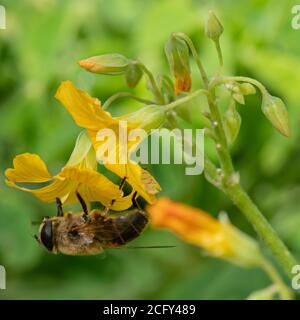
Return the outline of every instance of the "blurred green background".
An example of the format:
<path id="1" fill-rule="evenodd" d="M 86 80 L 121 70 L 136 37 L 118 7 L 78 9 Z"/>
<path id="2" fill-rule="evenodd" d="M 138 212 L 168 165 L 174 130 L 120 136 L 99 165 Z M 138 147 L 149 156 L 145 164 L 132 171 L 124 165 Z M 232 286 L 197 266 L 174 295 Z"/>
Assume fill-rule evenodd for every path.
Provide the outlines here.
<path id="1" fill-rule="evenodd" d="M 6 187 L 3 171 L 11 166 L 14 155 L 25 152 L 38 153 L 47 163 L 52 173 L 58 172 L 68 158 L 80 130 L 63 107 L 54 98 L 54 93 L 62 80 L 70 79 L 77 85 L 103 101 L 115 92 L 127 90 L 123 77 L 96 76 L 80 70 L 76 62 L 80 59 L 102 53 L 119 52 L 129 57 L 138 58 L 155 72 L 168 72 L 163 46 L 172 31 L 183 31 L 192 37 L 200 51 L 210 75 L 216 70 L 217 62 L 213 44 L 203 36 L 203 19 L 209 8 L 216 11 L 225 29 L 221 42 L 224 53 L 226 74 L 251 76 L 263 82 L 273 94 L 281 97 L 287 104 L 292 124 L 292 138 L 288 140 L 280 136 L 265 119 L 260 110 L 260 96 L 247 98 L 246 105 L 239 108 L 243 119 L 241 133 L 232 151 L 236 167 L 240 170 L 243 184 L 290 248 L 299 258 L 300 246 L 300 152 L 299 145 L 300 123 L 300 47 L 299 40 L 300 32 L 291 28 L 291 8 L 297 1 L 271 1 L 263 0 L 241 1 L 229 0 L 217 1 L 183 0 L 109 0 L 68 1 L 48 0 L 1 0 L 7 11 L 7 29 L 0 31 L 0 262 L 7 269 L 7 290 L 0 290 L 0 299 L 180 299 L 243 299 L 254 290 L 267 286 L 270 282 L 263 272 L 257 269 L 242 269 L 221 261 L 204 256 L 198 248 L 183 243 L 169 232 L 148 230 L 136 241 L 134 245 L 176 245 L 175 249 L 112 250 L 95 257 L 73 257 L 49 254 L 39 247 L 32 236 L 37 231 L 30 222 L 55 213 L 55 205 L 42 203 L 31 195 Z M 162 194 L 206 210 L 215 215 L 225 209 L 236 226 L 255 236 L 253 229 L 226 198 L 206 182 L 203 176 L 184 176 L 184 166 L 158 165 L 149 168 L 163 188 Z M 137 108 L 136 102 L 123 100 L 112 107 L 112 113 L 126 112 Z M 138 95 L 148 97 L 144 79 L 133 92 Z M 193 89 L 200 85 L 196 68 L 193 68 Z M 195 128 L 198 123 L 195 115 Z"/>

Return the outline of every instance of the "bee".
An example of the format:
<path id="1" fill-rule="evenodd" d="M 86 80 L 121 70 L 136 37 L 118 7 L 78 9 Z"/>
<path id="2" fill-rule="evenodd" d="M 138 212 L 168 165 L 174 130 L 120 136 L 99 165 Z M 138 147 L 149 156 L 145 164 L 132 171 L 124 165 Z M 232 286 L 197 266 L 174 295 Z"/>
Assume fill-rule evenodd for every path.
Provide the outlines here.
<path id="1" fill-rule="evenodd" d="M 75 193 L 82 207 L 83 212 L 63 212 L 61 200 L 57 198 L 57 215 L 53 217 L 48 217 L 44 218 L 39 228 L 38 236 L 35 236 L 36 240 L 49 251 L 55 254 L 60 253 L 68 255 L 93 255 L 98 254 L 109 248 L 118 248 L 137 238 L 144 231 L 148 224 L 148 214 L 144 211 L 138 208 L 136 200 L 136 191 L 131 199 L 137 208 L 130 210 L 124 211 L 118 214 L 111 214 L 108 206 L 102 211 L 96 209 L 89 212 L 85 202 L 79 193 Z M 120 186 L 120 190 L 125 182 L 125 177 Z M 111 205 L 115 202 L 113 200 Z"/>

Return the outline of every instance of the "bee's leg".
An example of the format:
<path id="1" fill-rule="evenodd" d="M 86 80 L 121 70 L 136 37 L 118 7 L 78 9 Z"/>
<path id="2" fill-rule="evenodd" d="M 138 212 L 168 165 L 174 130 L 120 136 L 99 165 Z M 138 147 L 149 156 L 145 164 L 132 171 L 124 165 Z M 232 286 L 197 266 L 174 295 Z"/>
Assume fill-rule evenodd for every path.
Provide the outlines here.
<path id="1" fill-rule="evenodd" d="M 89 219 L 88 209 L 86 204 L 84 200 L 78 192 L 76 192 L 76 195 L 82 207 L 84 213 L 83 214 L 83 218 L 86 223 Z"/>
<path id="2" fill-rule="evenodd" d="M 104 209 L 102 213 L 103 216 L 106 216 L 107 215 L 109 211 L 111 206 L 115 203 L 116 199 L 113 199 L 110 204 L 111 205 L 107 205 Z M 127 177 L 125 176 L 122 180 L 119 186 L 119 190 L 122 190 L 125 184 Z"/>
<path id="3" fill-rule="evenodd" d="M 122 180 L 119 186 L 119 190 L 122 190 L 125 184 L 127 177 L 125 176 Z"/>
<path id="4" fill-rule="evenodd" d="M 60 217 L 64 216 L 64 213 L 62 207 L 62 203 L 60 199 L 58 198 L 56 198 L 57 208 L 57 216 Z"/>
<path id="5" fill-rule="evenodd" d="M 137 201 L 137 192 L 136 190 L 133 194 L 132 199 L 131 199 L 133 204 L 136 208 L 141 209 L 141 208 L 138 202 Z"/>

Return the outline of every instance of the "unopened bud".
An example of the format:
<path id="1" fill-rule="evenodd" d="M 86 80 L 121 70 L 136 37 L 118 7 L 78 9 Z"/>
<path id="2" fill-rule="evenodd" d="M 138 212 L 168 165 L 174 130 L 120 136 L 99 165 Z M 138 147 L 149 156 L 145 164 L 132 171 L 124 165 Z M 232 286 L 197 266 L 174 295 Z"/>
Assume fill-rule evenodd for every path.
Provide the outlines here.
<path id="1" fill-rule="evenodd" d="M 256 93 L 256 89 L 255 88 L 252 84 L 248 83 L 243 83 L 239 85 L 241 93 L 244 95 L 252 95 Z"/>
<path id="2" fill-rule="evenodd" d="M 113 75 L 117 75 L 124 74 L 126 71 L 131 61 L 122 55 L 113 53 L 114 54 L 107 54 L 96 56 L 83 60 L 79 61 L 79 65 L 83 68 L 90 72 L 100 74 Z"/>
<path id="3" fill-rule="evenodd" d="M 190 69 L 189 58 L 189 50 L 187 45 L 185 41 L 173 35 L 171 35 L 165 46 L 165 51 L 170 67 L 171 71 L 175 78 L 175 94 L 177 95 L 184 91 L 185 92 L 190 91 L 191 87 Z"/>
<path id="4" fill-rule="evenodd" d="M 224 122 L 226 137 L 229 144 L 230 145 L 232 145 L 236 139 L 240 129 L 241 123 L 241 117 L 239 113 L 236 109 L 234 105 L 230 107 L 229 107 L 224 116 Z"/>
<path id="5" fill-rule="evenodd" d="M 133 62 L 131 63 L 130 63 L 126 71 L 125 75 L 125 79 L 128 86 L 128 87 L 133 88 L 138 84 L 143 74 L 143 72 L 141 68 L 137 62 Z"/>
<path id="6" fill-rule="evenodd" d="M 206 20 L 205 27 L 205 35 L 214 41 L 218 41 L 219 39 L 219 38 L 223 32 L 223 27 L 220 22 L 216 16 L 213 11 L 209 11 L 208 16 Z"/>
<path id="7" fill-rule="evenodd" d="M 263 93 L 262 104 L 262 110 L 264 114 L 274 127 L 283 135 L 287 137 L 290 137 L 290 128 L 288 114 L 287 110 L 284 103 L 283 102 L 280 98 L 273 96 L 267 93 L 265 93 L 264 95 Z"/>
<path id="8" fill-rule="evenodd" d="M 243 93 L 240 86 L 236 83 L 227 83 L 225 87 L 231 92 L 232 96 L 233 99 L 240 104 L 245 104 L 244 94 Z"/>

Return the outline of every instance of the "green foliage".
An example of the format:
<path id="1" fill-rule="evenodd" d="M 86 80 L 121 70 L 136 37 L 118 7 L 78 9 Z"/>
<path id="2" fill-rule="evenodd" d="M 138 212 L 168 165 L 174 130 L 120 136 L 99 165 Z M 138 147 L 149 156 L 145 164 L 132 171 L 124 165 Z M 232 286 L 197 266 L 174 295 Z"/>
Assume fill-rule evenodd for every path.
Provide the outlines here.
<path id="1" fill-rule="evenodd" d="M 27 151 L 37 153 L 50 165 L 50 172 L 55 173 L 67 160 L 80 129 L 75 126 L 70 116 L 54 99 L 54 92 L 62 80 L 69 79 L 103 101 L 116 92 L 128 90 L 123 77 L 102 77 L 82 71 L 76 63 L 83 58 L 113 52 L 119 52 L 133 59 L 137 58 L 156 72 L 160 70 L 168 71 L 167 62 L 162 49 L 171 32 L 182 31 L 189 34 L 198 46 L 210 74 L 217 68 L 217 58 L 213 44 L 205 39 L 203 28 L 203 17 L 212 6 L 212 1 L 175 0 L 171 1 L 105 0 L 74 1 L 45 0 L 1 1 L 8 11 L 7 30 L 0 30 L 0 211 L 0 264 L 7 266 L 7 291 L 0 291 L 0 298 L 66 299 L 153 298 L 245 299 L 251 291 L 268 286 L 268 280 L 260 270 L 246 270 L 204 257 L 198 249 L 183 243 L 168 232 L 149 230 L 134 243 L 138 245 L 176 245 L 175 249 L 113 250 L 96 257 L 70 257 L 50 255 L 37 245 L 32 236 L 37 228 L 29 223 L 55 213 L 55 206 L 42 203 L 30 195 L 5 187 L 3 171 L 11 166 L 14 155 Z M 243 126 L 232 150 L 235 163 L 243 178 L 243 184 L 288 245 L 297 253 L 300 248 L 299 186 L 300 172 L 299 150 L 300 120 L 299 96 L 300 64 L 299 32 L 290 27 L 292 1 L 279 1 L 272 0 L 240 2 L 229 0 L 213 2 L 225 31 L 220 40 L 223 49 L 225 74 L 249 75 L 265 83 L 272 93 L 285 101 L 290 115 L 292 136 L 288 141 L 272 129 L 260 112 L 260 103 L 257 96 L 246 97 L 246 107 L 239 106 Z M 164 189 L 161 194 L 217 214 L 221 210 L 227 211 L 233 223 L 254 236 L 253 231 L 240 214 L 223 195 L 198 176 L 185 176 L 183 165 L 154 165 L 148 167 Z M 125 98 L 111 107 L 112 113 L 118 115 L 136 110 L 137 104 Z M 143 78 L 131 92 L 149 99 Z M 201 114 L 196 114 L 191 118 L 193 127 L 201 127 Z M 193 89 L 201 84 L 191 64 Z M 207 143 L 206 150 L 212 150 Z M 213 150 L 210 157 L 216 157 Z"/>

